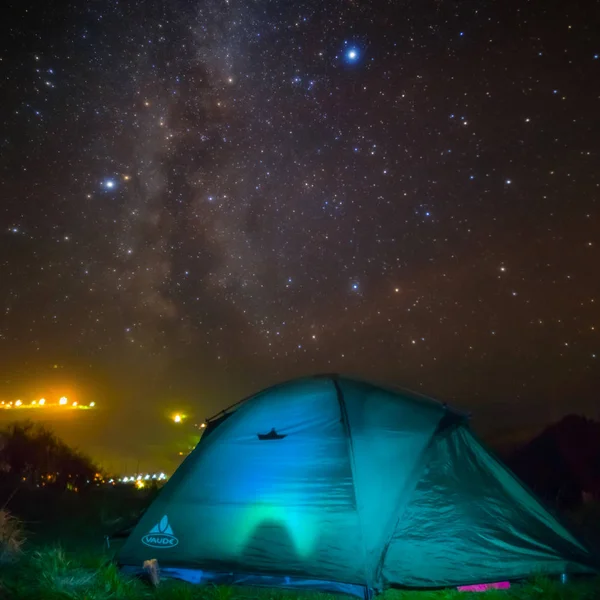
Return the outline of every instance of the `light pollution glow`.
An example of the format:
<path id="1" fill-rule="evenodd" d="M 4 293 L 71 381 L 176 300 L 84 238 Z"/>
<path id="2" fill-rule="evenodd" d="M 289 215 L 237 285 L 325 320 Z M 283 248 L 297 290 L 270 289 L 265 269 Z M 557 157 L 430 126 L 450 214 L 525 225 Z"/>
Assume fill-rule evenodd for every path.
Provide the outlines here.
<path id="1" fill-rule="evenodd" d="M 87 404 L 81 404 L 76 401 L 71 401 L 65 396 L 61 396 L 56 402 L 49 402 L 43 397 L 38 400 L 33 400 L 25 402 L 19 399 L 11 401 L 0 400 L 0 409 L 11 409 L 15 410 L 32 409 L 50 409 L 58 407 L 62 409 L 79 409 L 88 410 L 96 407 L 96 403 L 92 401 Z"/>

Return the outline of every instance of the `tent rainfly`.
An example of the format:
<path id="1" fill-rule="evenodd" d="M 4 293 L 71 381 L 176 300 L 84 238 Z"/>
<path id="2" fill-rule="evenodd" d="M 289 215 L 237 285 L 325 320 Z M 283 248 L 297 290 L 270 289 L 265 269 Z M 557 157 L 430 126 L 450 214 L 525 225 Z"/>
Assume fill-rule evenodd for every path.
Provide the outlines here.
<path id="1" fill-rule="evenodd" d="M 421 395 L 335 375 L 320 375 L 285 382 L 262 391 L 209 420 L 200 442 L 168 481 L 127 538 L 117 558 L 123 572 L 142 573 L 144 560 L 157 559 L 162 575 L 198 583 L 221 583 L 338 591 L 365 597 L 390 587 L 432 589 L 506 580 L 515 581 L 541 572 L 549 575 L 598 573 L 596 557 L 471 433 L 466 416 Z"/>

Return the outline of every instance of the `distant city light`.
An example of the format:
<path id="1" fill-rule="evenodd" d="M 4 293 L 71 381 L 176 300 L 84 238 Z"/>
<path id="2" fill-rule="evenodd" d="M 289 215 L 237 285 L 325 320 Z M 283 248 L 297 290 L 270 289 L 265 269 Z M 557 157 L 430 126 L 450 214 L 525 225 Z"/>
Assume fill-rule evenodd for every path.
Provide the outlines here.
<path id="1" fill-rule="evenodd" d="M 19 399 L 15 401 L 0 401 L 0 408 L 18 408 L 22 410 L 37 410 L 44 409 L 49 410 L 61 406 L 82 409 L 87 409 L 94 408 L 96 405 L 95 401 L 88 404 L 82 404 L 78 401 L 69 402 L 67 396 L 63 396 L 56 400 L 51 400 L 49 401 L 43 397 L 38 400 L 24 400 Z"/>
<path id="2" fill-rule="evenodd" d="M 168 479 L 164 472 L 151 474 L 149 473 L 143 474 L 139 474 L 118 478 L 118 482 L 126 484 L 132 484 L 141 489 L 142 486 L 146 486 L 148 484 L 145 482 L 156 481 L 163 481 Z"/>

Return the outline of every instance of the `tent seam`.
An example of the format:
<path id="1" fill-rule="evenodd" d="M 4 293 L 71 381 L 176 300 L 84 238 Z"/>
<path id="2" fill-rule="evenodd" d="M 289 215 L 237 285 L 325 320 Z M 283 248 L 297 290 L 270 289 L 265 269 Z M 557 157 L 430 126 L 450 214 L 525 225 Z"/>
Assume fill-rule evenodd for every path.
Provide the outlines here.
<path id="1" fill-rule="evenodd" d="M 460 427 L 460 425 L 443 430 L 439 430 L 444 417 L 442 417 L 435 430 L 433 431 L 427 444 L 418 457 L 413 472 L 414 476 L 409 487 L 407 484 L 406 488 L 410 489 L 410 494 L 406 499 L 403 505 L 398 512 L 390 529 L 390 533 L 388 538 L 383 545 L 377 564 L 376 569 L 379 577 L 381 577 L 385 561 L 395 533 L 404 516 L 425 471 L 427 467 L 434 443 L 440 435 L 448 435 L 449 430 Z"/>
<path id="2" fill-rule="evenodd" d="M 360 509 L 359 506 L 355 480 L 356 468 L 354 457 L 354 450 L 351 431 L 345 404 L 344 396 L 337 380 L 332 378 L 333 383 L 340 408 L 340 412 L 347 437 L 347 446 L 352 476 L 352 485 L 356 506 L 356 512 L 360 529 L 361 543 L 364 561 L 364 566 L 368 567 L 367 553 L 365 545 L 365 538 Z M 366 587 L 366 592 L 365 597 L 368 598 L 374 581 L 370 581 L 369 573 L 365 571 Z"/>

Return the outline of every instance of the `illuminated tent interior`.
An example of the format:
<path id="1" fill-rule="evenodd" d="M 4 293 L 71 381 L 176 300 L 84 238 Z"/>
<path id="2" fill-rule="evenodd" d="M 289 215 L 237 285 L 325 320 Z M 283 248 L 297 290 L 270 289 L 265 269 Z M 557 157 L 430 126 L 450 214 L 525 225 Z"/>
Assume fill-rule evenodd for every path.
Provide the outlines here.
<path id="1" fill-rule="evenodd" d="M 587 548 L 550 514 L 501 462 L 490 454 L 470 431 L 466 416 L 420 395 L 334 375 L 324 375 L 290 381 L 262 391 L 212 419 L 196 448 L 177 470 L 131 532 L 118 556 L 122 570 L 141 574 L 144 560 L 157 559 L 163 575 L 199 583 L 224 583 L 329 590 L 364 596 L 390 587 L 437 588 L 525 578 L 533 574 L 595 573 L 597 562 Z"/>

